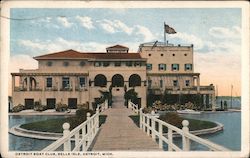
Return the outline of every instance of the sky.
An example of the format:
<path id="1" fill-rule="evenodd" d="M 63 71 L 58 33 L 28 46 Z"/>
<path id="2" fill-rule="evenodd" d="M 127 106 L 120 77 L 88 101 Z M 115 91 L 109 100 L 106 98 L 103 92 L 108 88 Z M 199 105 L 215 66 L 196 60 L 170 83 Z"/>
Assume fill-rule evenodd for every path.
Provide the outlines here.
<path id="1" fill-rule="evenodd" d="M 128 46 L 131 52 L 137 52 L 138 47 L 142 42 L 163 41 L 164 33 L 164 22 L 175 29 L 176 34 L 167 35 L 167 40 L 174 45 L 182 44 L 183 45 L 194 44 L 194 71 L 201 73 L 200 77 L 201 85 L 208 85 L 212 83 L 218 88 L 218 95 L 231 95 L 231 85 L 233 85 L 233 96 L 240 95 L 241 57 L 241 9 L 235 8 L 212 8 L 185 8 L 122 8 L 108 8 L 54 9 L 17 8 L 11 9 L 10 16 L 13 20 L 10 20 L 10 72 L 18 72 L 19 68 L 28 69 L 32 69 L 37 68 L 37 62 L 32 57 L 44 54 L 71 49 L 84 52 L 95 51 L 104 52 L 106 47 L 117 44 Z M 8 86 L 11 87 L 11 81 Z"/>

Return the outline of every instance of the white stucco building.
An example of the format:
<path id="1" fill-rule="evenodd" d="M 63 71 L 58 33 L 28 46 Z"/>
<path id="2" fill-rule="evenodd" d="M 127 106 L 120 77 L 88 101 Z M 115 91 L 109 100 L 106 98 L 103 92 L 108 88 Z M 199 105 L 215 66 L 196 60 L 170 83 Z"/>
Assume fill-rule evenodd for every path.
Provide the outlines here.
<path id="1" fill-rule="evenodd" d="M 76 108 L 76 104 L 81 104 L 89 102 L 90 104 L 101 95 L 99 90 L 108 91 L 110 86 L 113 85 L 112 93 L 114 96 L 119 95 L 124 95 L 124 87 L 126 84 L 127 90 L 134 87 L 139 97 L 138 103 L 143 107 L 147 106 L 146 97 L 149 92 L 156 96 L 166 92 L 180 99 L 178 96 L 187 95 L 201 95 L 202 105 L 209 109 L 215 101 L 215 93 L 213 85 L 205 86 L 200 86 L 200 74 L 194 72 L 193 59 L 193 46 L 183 46 L 179 45 L 175 46 L 158 42 L 159 43 L 144 43 L 139 46 L 138 52 L 134 53 L 129 52 L 129 48 L 119 45 L 108 47 L 105 52 L 81 52 L 70 50 L 34 57 L 38 62 L 38 69 L 34 70 L 21 70 L 17 73 L 12 73 L 12 93 L 14 106 L 21 104 L 26 106 L 26 108 L 33 108 L 34 102 L 40 100 L 43 105 L 47 105 L 50 108 L 54 108 L 56 103 L 61 102 L 68 105 L 71 108 Z"/>

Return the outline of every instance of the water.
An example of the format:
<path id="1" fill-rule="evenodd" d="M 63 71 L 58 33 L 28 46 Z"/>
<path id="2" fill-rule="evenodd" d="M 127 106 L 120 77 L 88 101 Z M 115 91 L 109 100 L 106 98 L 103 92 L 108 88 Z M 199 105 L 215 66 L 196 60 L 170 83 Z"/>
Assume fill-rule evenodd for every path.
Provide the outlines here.
<path id="1" fill-rule="evenodd" d="M 227 103 L 227 107 L 230 108 L 231 108 L 231 98 L 229 97 L 219 97 L 216 99 L 216 103 L 217 107 L 221 107 L 221 100 L 222 102 L 226 101 Z M 241 99 L 236 97 L 233 97 L 232 100 L 232 108 L 239 109 L 241 108 Z"/>
<path id="2" fill-rule="evenodd" d="M 37 151 L 41 150 L 53 142 L 54 141 L 48 140 L 42 140 L 29 138 L 21 137 L 10 134 L 9 135 L 9 150 L 12 151 Z M 16 116 L 12 115 L 14 116 L 9 116 L 9 128 L 10 128 L 16 125 L 21 124 L 28 123 L 32 122 L 45 120 L 50 119 L 61 118 L 66 116 L 63 116 L 23 116 Z"/>
<path id="3" fill-rule="evenodd" d="M 232 150 L 237 151 L 241 150 L 241 113 L 239 112 L 216 112 L 214 113 L 203 113 L 199 115 L 190 115 L 192 114 L 185 115 L 185 117 L 190 118 L 196 119 L 207 120 L 221 123 L 225 126 L 223 131 L 212 134 L 200 136 L 201 137 L 209 140 L 215 143 L 226 147 Z M 9 134 L 9 150 L 12 151 L 37 151 L 41 150 L 45 147 L 53 142 L 54 141 L 34 139 L 21 137 L 20 137 Z M 15 125 L 43 120 L 64 117 L 66 116 L 9 116 L 9 127 L 11 127 Z M 207 148 L 202 146 L 202 145 L 192 142 L 191 143 L 191 150 L 207 150 Z M 177 145 L 181 147 L 181 139 L 176 139 L 173 141 L 177 143 Z"/>
<path id="4" fill-rule="evenodd" d="M 241 150 L 241 112 L 216 112 L 214 113 L 203 113 L 199 115 L 193 115 L 189 114 L 184 116 L 187 118 L 191 118 L 196 119 L 205 120 L 222 123 L 224 126 L 224 130 L 213 134 L 204 135 L 199 136 L 206 139 L 207 139 L 215 143 L 223 146 L 235 151 L 237 151 Z M 202 150 L 206 149 L 206 148 L 196 143 L 192 142 L 191 147 L 192 150 Z"/>

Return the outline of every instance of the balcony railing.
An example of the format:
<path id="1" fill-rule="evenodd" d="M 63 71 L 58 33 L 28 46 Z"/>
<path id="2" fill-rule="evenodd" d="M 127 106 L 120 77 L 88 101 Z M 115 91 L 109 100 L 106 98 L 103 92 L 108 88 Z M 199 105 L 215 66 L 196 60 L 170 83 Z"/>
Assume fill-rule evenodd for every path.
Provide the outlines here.
<path id="1" fill-rule="evenodd" d="M 88 91 L 88 88 L 85 86 L 76 86 L 75 89 L 75 91 Z"/>

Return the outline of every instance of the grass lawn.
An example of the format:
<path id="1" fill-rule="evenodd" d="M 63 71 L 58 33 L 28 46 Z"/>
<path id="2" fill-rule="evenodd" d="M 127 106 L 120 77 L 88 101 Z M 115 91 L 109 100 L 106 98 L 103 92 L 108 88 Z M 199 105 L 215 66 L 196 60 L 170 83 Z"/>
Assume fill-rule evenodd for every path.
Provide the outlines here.
<path id="1" fill-rule="evenodd" d="M 22 124 L 20 127 L 25 129 L 30 130 L 46 132 L 58 133 L 62 133 L 63 131 L 62 127 L 63 123 L 67 122 L 71 124 L 70 130 L 74 129 L 76 127 L 81 124 L 81 123 L 85 121 L 85 120 L 78 121 L 80 120 L 77 117 L 73 116 L 65 118 L 51 119 L 42 121 L 34 122 L 26 124 Z M 99 118 L 99 125 L 105 123 L 107 115 L 100 115 Z"/>
<path id="2" fill-rule="evenodd" d="M 199 120 L 191 119 L 183 118 L 181 119 L 188 120 L 189 122 L 189 130 L 191 131 L 205 129 L 216 127 L 217 125 L 216 123 L 208 121 Z M 130 116 L 129 116 L 138 127 L 139 127 L 139 115 L 132 115 Z M 162 131 L 167 132 L 167 129 L 165 128 L 162 129 L 164 130 Z M 158 130 L 158 125 L 156 122 L 156 127 Z M 180 127 L 182 127 L 181 123 L 179 126 Z"/>

